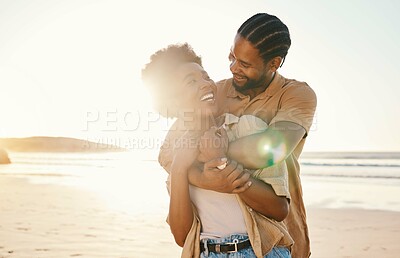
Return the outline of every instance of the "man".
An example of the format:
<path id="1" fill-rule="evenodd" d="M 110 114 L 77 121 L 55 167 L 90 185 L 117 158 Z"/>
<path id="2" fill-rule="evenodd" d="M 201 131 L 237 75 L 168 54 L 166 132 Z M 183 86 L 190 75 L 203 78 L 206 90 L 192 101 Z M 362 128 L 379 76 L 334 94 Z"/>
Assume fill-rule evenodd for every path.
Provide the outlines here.
<path id="1" fill-rule="evenodd" d="M 239 28 L 229 55 L 232 78 L 218 83 L 218 103 L 221 108 L 221 113 L 231 113 L 237 116 L 252 114 L 264 120 L 269 125 L 268 129 L 264 132 L 239 139 L 229 145 L 228 155 L 230 159 L 238 161 L 248 168 L 257 168 L 270 166 L 285 159 L 289 173 L 289 186 L 291 199 L 289 216 L 284 221 L 295 243 L 292 248 L 292 257 L 297 258 L 310 257 L 310 247 L 306 217 L 306 213 L 302 197 L 302 190 L 300 176 L 300 169 L 298 159 L 302 151 L 307 136 L 311 126 L 316 107 L 316 97 L 314 92 L 306 83 L 284 78 L 277 71 L 283 63 L 291 44 L 290 35 L 287 27 L 280 19 L 275 16 L 264 13 L 260 13 L 253 16 L 243 23 Z M 193 173 L 189 175 L 190 183 L 205 188 L 218 191 L 230 191 L 225 187 L 231 182 L 225 182 L 220 178 L 214 179 L 220 175 L 208 173 L 197 174 Z"/>

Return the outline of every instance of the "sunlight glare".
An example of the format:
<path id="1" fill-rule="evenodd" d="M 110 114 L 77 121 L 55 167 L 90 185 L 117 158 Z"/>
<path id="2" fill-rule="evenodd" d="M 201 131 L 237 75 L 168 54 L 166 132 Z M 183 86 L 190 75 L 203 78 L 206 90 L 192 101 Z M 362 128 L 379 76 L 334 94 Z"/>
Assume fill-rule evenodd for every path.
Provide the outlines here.
<path id="1" fill-rule="evenodd" d="M 82 179 L 83 183 L 83 187 L 92 191 L 104 201 L 104 204 L 112 210 L 131 214 L 144 213 L 155 213 L 164 211 L 168 203 L 168 196 L 165 185 L 165 181 L 167 175 L 155 161 L 142 161 L 136 157 L 134 153 L 126 152 L 128 153 L 118 153 L 111 167 L 107 168 L 102 172 L 97 170 L 95 174 L 86 177 Z M 164 203 L 162 207 L 158 207 L 153 204 L 158 203 L 164 199 Z"/>

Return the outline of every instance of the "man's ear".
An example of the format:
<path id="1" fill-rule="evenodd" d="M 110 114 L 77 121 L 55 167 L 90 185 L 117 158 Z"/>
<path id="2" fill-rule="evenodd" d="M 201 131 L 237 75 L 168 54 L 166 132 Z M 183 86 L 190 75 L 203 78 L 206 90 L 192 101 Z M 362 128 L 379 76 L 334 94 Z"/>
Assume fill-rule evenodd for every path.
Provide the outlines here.
<path id="1" fill-rule="evenodd" d="M 278 68 L 279 68 L 281 64 L 283 59 L 281 58 L 283 57 L 278 56 L 273 58 L 268 62 L 267 68 L 272 72 L 276 72 Z"/>

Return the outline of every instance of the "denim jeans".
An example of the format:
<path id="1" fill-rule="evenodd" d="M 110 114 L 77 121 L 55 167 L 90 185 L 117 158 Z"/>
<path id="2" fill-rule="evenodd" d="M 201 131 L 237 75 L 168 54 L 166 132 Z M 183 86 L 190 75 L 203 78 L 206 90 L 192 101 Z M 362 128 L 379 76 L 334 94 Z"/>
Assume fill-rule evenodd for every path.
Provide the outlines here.
<path id="1" fill-rule="evenodd" d="M 201 258 L 207 258 L 205 257 L 214 258 L 256 258 L 255 254 L 252 248 L 252 246 L 234 253 L 217 253 L 204 251 L 200 255 Z M 291 258 L 291 255 L 288 249 L 284 247 L 275 247 L 263 258 Z M 235 238 L 240 242 L 248 239 L 248 235 L 235 234 L 225 238 L 209 239 L 208 238 L 207 243 L 232 243 Z"/>

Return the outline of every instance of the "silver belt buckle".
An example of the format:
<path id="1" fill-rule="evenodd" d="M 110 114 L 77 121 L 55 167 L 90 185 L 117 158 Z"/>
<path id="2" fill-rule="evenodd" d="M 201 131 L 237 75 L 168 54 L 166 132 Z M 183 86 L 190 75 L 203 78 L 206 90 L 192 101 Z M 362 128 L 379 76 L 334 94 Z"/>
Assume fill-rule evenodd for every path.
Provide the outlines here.
<path id="1" fill-rule="evenodd" d="M 226 252 L 228 253 L 233 253 L 238 252 L 238 248 L 237 243 L 238 245 L 239 241 L 238 239 L 234 239 L 232 243 L 227 243 L 230 244 L 234 244 L 235 248 L 235 250 L 231 251 Z"/>

